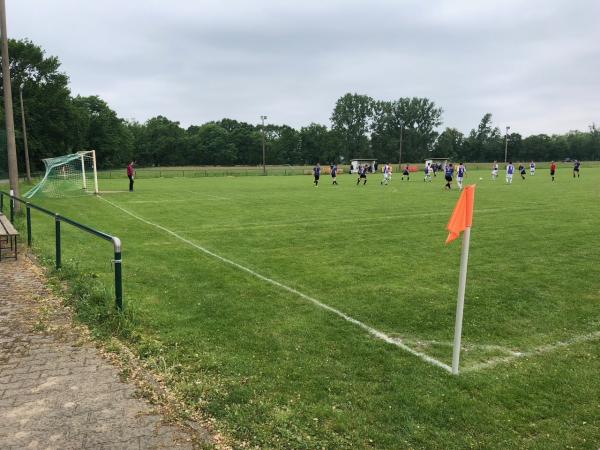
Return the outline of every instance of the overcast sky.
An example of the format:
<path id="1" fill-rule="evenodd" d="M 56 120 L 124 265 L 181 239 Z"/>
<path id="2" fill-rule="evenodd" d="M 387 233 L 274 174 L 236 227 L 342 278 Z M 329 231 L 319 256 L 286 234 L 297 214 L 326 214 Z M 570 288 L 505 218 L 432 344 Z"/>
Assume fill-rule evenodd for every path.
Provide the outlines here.
<path id="1" fill-rule="evenodd" d="M 416 96 L 428 97 L 444 109 L 443 124 L 467 132 L 477 125 L 484 113 L 492 112 L 495 125 L 525 134 L 560 133 L 573 129 L 586 130 L 592 122 L 600 123 L 600 0 L 411 0 L 261 0 L 249 1 L 55 0 L 7 0 L 8 33 L 11 38 L 28 38 L 61 60 L 63 70 L 69 75 L 73 94 L 101 96 L 122 117 L 144 121 L 159 114 L 180 122 L 184 127 L 226 117 L 257 124 L 260 114 L 268 115 L 270 122 L 300 127 L 315 122 L 327 124 L 336 100 L 346 92 L 355 92 L 386 100 Z"/>

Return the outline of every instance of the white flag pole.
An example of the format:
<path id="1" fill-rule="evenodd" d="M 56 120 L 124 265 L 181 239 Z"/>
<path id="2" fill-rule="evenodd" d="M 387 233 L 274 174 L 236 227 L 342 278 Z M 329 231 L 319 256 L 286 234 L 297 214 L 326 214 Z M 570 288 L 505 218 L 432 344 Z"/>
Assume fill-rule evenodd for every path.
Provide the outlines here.
<path id="1" fill-rule="evenodd" d="M 462 324 L 463 319 L 464 299 L 466 283 L 470 238 L 470 227 L 466 227 L 463 234 L 463 238 L 460 265 L 459 284 L 456 313 L 452 365 L 452 375 L 458 375 L 459 371 L 459 364 L 461 344 Z"/>

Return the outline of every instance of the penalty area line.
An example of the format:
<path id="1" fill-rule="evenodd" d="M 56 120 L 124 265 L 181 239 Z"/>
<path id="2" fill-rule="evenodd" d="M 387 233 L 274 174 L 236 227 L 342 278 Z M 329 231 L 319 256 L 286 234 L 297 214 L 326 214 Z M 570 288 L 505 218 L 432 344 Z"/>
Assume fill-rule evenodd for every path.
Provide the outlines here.
<path id="1" fill-rule="evenodd" d="M 264 281 L 298 296 L 312 303 L 317 306 L 330 312 L 359 327 L 366 331 L 373 336 L 389 344 L 392 344 L 430 364 L 443 369 L 449 373 L 453 372 L 450 366 L 422 352 L 415 350 L 407 345 L 400 339 L 394 338 L 348 315 L 343 312 L 293 288 L 263 275 L 234 261 L 219 255 L 181 236 L 168 228 L 152 222 L 98 195 L 98 198 L 127 214 L 136 219 L 146 224 L 159 229 L 196 249 L 221 261 L 248 273 Z"/>

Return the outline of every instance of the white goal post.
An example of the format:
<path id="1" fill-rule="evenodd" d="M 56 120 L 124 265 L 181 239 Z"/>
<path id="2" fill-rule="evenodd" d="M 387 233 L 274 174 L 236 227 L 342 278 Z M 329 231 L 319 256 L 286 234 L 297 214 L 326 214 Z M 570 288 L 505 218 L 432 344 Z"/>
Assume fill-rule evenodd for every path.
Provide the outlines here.
<path id="1" fill-rule="evenodd" d="M 98 183 L 95 149 L 57 157 L 43 159 L 46 171 L 41 181 L 24 195 L 25 198 L 31 198 L 34 196 L 60 197 L 87 194 L 99 194 Z"/>

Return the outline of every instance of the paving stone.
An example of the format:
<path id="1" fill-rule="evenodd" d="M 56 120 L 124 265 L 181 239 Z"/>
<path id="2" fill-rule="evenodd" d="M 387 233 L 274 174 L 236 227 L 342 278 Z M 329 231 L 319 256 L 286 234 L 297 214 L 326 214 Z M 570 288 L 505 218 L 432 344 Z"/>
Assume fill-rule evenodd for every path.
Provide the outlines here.
<path id="1" fill-rule="evenodd" d="M 109 364 L 90 343 L 81 345 L 76 333 L 58 336 L 36 330 L 38 302 L 54 295 L 46 288 L 42 273 L 24 256 L 20 254 L 19 261 L 0 261 L 0 449 L 40 448 L 49 449 L 141 449 L 193 448 L 190 435 L 178 427 L 165 424 L 163 418 L 154 412 L 152 405 L 135 395 L 135 387 L 120 381 L 119 369 Z M 68 314 L 57 314 L 49 319 L 53 326 L 57 320 L 70 327 Z"/>

